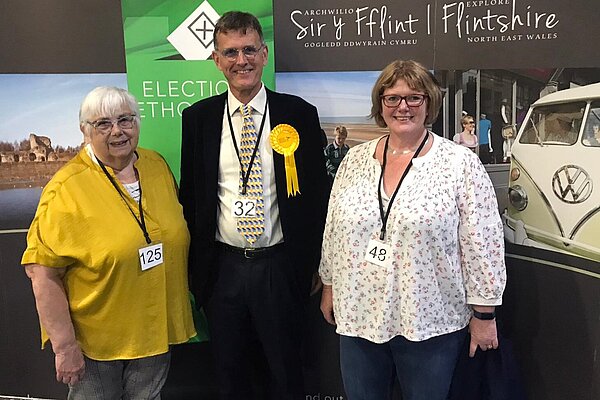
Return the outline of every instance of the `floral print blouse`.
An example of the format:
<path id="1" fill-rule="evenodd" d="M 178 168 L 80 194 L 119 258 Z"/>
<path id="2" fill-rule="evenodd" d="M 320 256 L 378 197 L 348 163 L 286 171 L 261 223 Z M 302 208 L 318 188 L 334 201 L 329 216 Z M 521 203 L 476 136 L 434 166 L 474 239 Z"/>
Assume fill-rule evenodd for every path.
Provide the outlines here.
<path id="1" fill-rule="evenodd" d="M 391 247 L 391 262 L 383 267 L 365 261 L 368 242 L 379 235 L 381 224 L 377 190 L 382 167 L 374 156 L 378 139 L 353 147 L 340 165 L 330 197 L 319 271 L 324 284 L 332 285 L 334 310 L 338 334 L 359 337 L 378 343 L 384 343 L 398 335 L 413 341 L 420 341 L 462 329 L 468 324 L 471 314 L 470 305 L 500 305 L 506 279 L 503 231 L 494 190 L 487 173 L 475 154 L 466 148 L 433 134 L 434 140 L 430 152 L 413 160 L 413 165 L 403 182 L 391 207 L 385 240 Z"/>

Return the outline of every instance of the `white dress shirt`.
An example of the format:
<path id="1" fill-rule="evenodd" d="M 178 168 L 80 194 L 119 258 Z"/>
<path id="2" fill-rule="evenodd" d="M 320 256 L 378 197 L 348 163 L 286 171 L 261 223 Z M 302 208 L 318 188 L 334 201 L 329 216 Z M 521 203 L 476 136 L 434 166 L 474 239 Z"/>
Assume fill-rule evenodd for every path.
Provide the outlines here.
<path id="1" fill-rule="evenodd" d="M 255 126 L 258 134 L 263 118 L 266 118 L 259 144 L 259 150 L 262 164 L 265 228 L 263 233 L 252 246 L 246 240 L 237 230 L 237 220 L 232 215 L 232 203 L 239 195 L 239 185 L 240 163 L 232 139 L 226 106 L 223 116 L 219 161 L 218 182 L 218 199 L 216 240 L 233 246 L 246 248 L 253 247 L 268 247 L 283 241 L 283 236 L 279 216 L 276 188 L 273 154 L 269 138 L 271 130 L 269 112 L 265 107 L 267 99 L 266 91 L 263 85 L 255 97 L 248 103 L 251 107 Z M 236 143 L 239 149 L 243 119 L 238 107 L 242 104 L 229 90 L 227 98 L 229 109 L 229 115 L 233 126 Z"/>

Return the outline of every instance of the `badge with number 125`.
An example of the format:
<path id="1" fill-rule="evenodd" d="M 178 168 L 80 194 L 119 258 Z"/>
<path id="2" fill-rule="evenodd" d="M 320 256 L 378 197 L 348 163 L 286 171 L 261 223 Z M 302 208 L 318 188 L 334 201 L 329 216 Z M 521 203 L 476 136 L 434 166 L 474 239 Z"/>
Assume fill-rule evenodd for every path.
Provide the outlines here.
<path id="1" fill-rule="evenodd" d="M 139 255 L 140 263 L 142 271 L 147 270 L 163 263 L 163 248 L 162 243 L 158 243 L 139 249 Z"/>

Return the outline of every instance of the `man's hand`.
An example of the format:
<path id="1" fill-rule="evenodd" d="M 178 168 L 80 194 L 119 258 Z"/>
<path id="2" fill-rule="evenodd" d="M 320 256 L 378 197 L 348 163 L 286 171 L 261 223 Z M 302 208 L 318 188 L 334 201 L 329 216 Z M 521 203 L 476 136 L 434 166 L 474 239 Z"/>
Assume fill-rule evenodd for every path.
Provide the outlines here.
<path id="1" fill-rule="evenodd" d="M 312 277 L 312 279 L 310 295 L 311 296 L 315 295 L 322 287 L 323 285 L 320 277 L 318 273 L 319 272 L 315 272 Z"/>
<path id="2" fill-rule="evenodd" d="M 56 378 L 58 382 L 60 382 L 73 385 L 80 381 L 85 373 L 85 362 L 81 350 L 77 344 L 75 344 L 60 352 L 56 352 L 55 357 Z"/>
<path id="3" fill-rule="evenodd" d="M 327 322 L 332 325 L 336 325 L 333 309 L 333 294 L 331 285 L 323 285 L 320 307 L 324 317 Z"/>

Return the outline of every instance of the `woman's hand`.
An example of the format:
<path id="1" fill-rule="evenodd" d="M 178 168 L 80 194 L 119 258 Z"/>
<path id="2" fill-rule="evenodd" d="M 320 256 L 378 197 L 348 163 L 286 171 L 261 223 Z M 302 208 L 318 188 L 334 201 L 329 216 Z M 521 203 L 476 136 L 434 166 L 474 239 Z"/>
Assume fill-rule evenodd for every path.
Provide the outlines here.
<path id="1" fill-rule="evenodd" d="M 323 285 L 320 307 L 324 317 L 327 322 L 332 325 L 336 325 L 333 309 L 333 294 L 331 285 Z"/>
<path id="2" fill-rule="evenodd" d="M 56 378 L 58 382 L 74 385 L 80 381 L 85 373 L 85 363 L 83 355 L 79 346 L 76 343 L 60 352 L 55 352 L 55 360 Z"/>
<path id="3" fill-rule="evenodd" d="M 477 347 L 484 351 L 498 348 L 499 343 L 498 343 L 496 323 L 496 319 L 488 320 L 482 320 L 472 317 L 469 324 L 469 329 L 471 336 L 469 355 L 470 357 L 474 357 Z"/>

